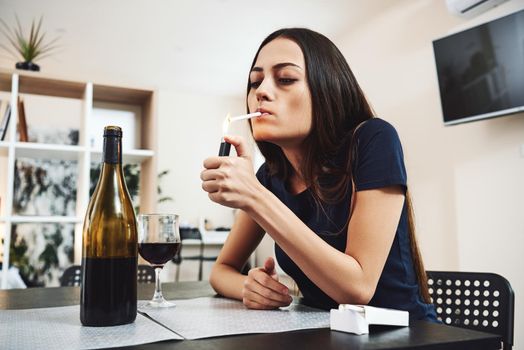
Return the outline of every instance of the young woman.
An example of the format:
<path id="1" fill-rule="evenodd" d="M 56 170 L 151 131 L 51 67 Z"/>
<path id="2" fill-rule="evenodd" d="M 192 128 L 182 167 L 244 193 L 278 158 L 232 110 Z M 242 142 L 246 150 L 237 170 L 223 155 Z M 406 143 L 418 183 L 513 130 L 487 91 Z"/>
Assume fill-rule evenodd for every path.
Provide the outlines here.
<path id="1" fill-rule="evenodd" d="M 211 273 L 210 281 L 214 289 L 223 296 L 241 300 L 250 309 L 271 309 L 289 305 L 292 300 L 287 287 L 278 281 L 274 259 L 268 258 L 262 267 L 251 269 L 246 277 L 239 272 L 266 232 L 274 239 L 276 257 L 280 266 L 297 284 L 307 303 L 325 309 L 333 308 L 342 303 L 363 304 L 407 310 L 413 319 L 436 320 L 434 308 L 429 302 L 424 269 L 415 238 L 401 143 L 395 129 L 382 119 L 374 118 L 372 110 L 343 56 L 333 43 L 323 35 L 307 29 L 291 28 L 274 32 L 262 42 L 251 67 L 247 93 L 248 112 L 261 111 L 263 115 L 251 121 L 252 134 L 266 160 L 255 176 L 247 142 L 240 137 L 230 136 L 225 139 L 236 147 L 238 157 L 211 157 L 204 161 L 204 170 L 201 174 L 202 186 L 213 202 L 240 209 L 230 234 Z"/>

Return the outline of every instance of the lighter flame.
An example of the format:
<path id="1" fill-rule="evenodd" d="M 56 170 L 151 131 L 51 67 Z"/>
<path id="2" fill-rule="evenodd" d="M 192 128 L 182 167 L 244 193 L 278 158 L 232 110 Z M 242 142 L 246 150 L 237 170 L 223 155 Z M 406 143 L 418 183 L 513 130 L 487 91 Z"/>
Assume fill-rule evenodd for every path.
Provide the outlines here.
<path id="1" fill-rule="evenodd" d="M 231 120 L 231 118 L 230 113 L 228 113 L 225 118 L 222 125 L 222 130 L 223 136 L 227 134 L 228 132 L 229 127 Z"/>

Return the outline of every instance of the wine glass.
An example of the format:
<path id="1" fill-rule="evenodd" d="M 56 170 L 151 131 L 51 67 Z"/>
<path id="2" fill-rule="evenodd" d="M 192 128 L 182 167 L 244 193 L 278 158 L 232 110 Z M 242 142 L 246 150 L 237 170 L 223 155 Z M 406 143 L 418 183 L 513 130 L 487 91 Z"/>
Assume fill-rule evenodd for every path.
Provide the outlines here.
<path id="1" fill-rule="evenodd" d="M 150 263 L 155 270 L 156 275 L 155 288 L 155 292 L 152 300 L 145 304 L 145 307 L 158 308 L 162 308 L 175 307 L 174 303 L 165 300 L 162 294 L 160 279 L 160 273 L 165 263 L 166 263 L 174 257 L 180 248 L 181 244 L 181 240 L 179 230 L 179 216 L 174 214 L 140 214 L 138 217 L 138 228 L 139 240 L 138 249 L 141 256 Z"/>

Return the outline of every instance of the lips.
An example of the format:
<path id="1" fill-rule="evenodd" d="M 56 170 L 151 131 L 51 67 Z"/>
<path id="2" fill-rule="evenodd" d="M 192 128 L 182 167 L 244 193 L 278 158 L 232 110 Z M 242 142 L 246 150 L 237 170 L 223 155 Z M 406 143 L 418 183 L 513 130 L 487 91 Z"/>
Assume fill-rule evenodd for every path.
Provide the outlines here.
<path id="1" fill-rule="evenodd" d="M 264 108 L 258 108 L 257 111 L 258 112 L 262 113 L 262 116 L 266 115 L 270 115 L 273 114 L 271 111 Z"/>

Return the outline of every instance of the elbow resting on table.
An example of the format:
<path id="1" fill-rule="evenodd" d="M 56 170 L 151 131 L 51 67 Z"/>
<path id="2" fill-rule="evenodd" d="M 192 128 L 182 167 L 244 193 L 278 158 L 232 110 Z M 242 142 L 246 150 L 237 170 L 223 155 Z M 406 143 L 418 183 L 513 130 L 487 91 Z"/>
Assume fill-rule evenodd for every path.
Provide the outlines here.
<path id="1" fill-rule="evenodd" d="M 219 264 L 215 263 L 212 268 L 211 271 L 209 278 L 209 282 L 212 287 L 215 291 L 216 292 L 220 294 L 218 290 L 217 289 L 217 268 L 219 268 Z"/>
<path id="2" fill-rule="evenodd" d="M 209 282 L 211 286 L 217 294 L 228 297 L 233 297 L 231 289 L 231 283 L 232 279 L 230 272 L 238 270 L 233 267 L 223 263 L 218 262 L 213 265 L 209 278 Z"/>
<path id="3" fill-rule="evenodd" d="M 371 300 L 375 292 L 376 287 L 365 283 L 359 283 L 357 284 L 347 285 L 345 289 L 338 295 L 333 298 L 338 304 L 348 304 L 367 305 Z"/>

